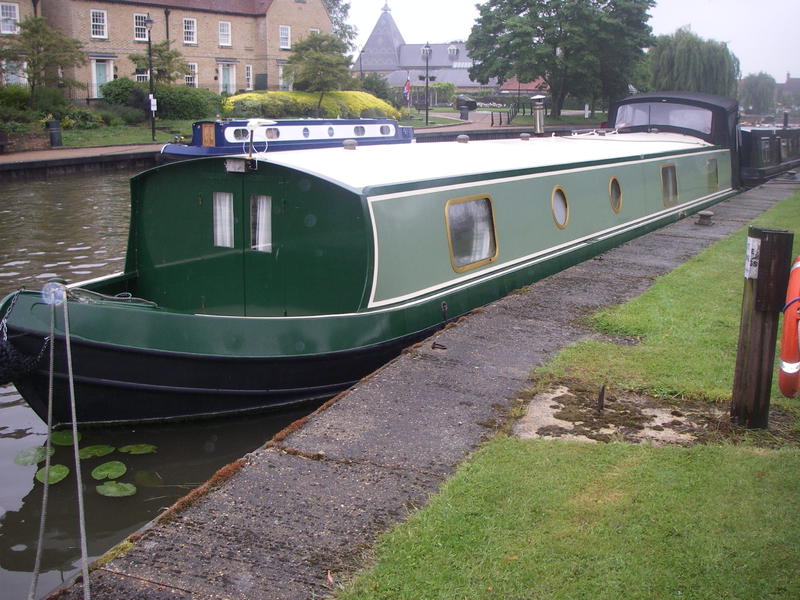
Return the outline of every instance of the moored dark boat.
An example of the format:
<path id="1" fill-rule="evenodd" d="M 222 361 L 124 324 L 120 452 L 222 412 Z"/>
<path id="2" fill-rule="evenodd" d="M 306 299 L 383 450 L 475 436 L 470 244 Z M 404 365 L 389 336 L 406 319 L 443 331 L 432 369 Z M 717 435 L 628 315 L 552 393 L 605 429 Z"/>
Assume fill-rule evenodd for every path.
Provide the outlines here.
<path id="1" fill-rule="evenodd" d="M 410 143 L 414 139 L 413 128 L 399 125 L 395 120 L 387 118 L 341 119 L 287 119 L 275 120 L 252 118 L 248 119 L 231 119 L 212 121 L 199 121 L 193 124 L 192 140 L 189 144 L 169 143 L 162 148 L 162 155 L 178 158 L 191 158 L 245 154 L 341 146 L 345 140 L 354 139 L 360 145 Z"/>

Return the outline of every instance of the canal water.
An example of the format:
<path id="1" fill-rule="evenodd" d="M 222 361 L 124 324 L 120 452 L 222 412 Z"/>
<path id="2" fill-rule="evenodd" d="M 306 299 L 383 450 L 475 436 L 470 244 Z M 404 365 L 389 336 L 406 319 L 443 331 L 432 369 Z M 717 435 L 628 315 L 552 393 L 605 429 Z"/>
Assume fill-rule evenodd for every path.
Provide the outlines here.
<path id="1" fill-rule="evenodd" d="M 222 466 L 263 445 L 273 434 L 311 410 L 307 409 L 264 414 L 256 417 L 219 419 L 187 423 L 83 429 L 80 446 L 107 445 L 118 449 L 105 457 L 81 460 L 89 555 L 94 559 L 144 525 L 175 501 L 206 480 Z M 128 228 L 130 171 L 107 174 L 78 174 L 43 180 L 4 183 L 0 189 L 0 298 L 22 286 L 36 290 L 54 276 L 72 283 L 122 270 Z M 26 598 L 32 577 L 40 521 L 43 486 L 35 478 L 37 466 L 20 465 L 20 452 L 45 445 L 46 427 L 10 385 L 0 389 L 0 597 Z M 57 445 L 51 463 L 69 466 L 71 474 L 50 488 L 38 596 L 42 596 L 80 570 L 80 544 L 75 473 L 71 447 Z M 135 484 L 138 492 L 132 496 L 112 499 L 95 491 L 100 482 L 91 477 L 92 468 L 111 460 L 122 462 L 128 470 L 118 481 Z M 147 454 L 122 454 L 118 448 L 140 444 L 154 445 L 157 451 Z"/>

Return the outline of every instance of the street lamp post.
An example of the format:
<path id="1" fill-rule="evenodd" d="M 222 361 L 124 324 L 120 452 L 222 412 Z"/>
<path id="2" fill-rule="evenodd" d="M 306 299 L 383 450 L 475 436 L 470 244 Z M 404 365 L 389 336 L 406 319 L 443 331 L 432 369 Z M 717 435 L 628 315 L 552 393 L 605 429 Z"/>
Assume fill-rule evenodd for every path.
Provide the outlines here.
<path id="1" fill-rule="evenodd" d="M 422 54 L 425 60 L 425 121 L 427 127 L 429 124 L 429 61 L 432 50 L 428 42 L 422 49 Z"/>
<path id="2" fill-rule="evenodd" d="M 153 70 L 152 48 L 151 37 L 151 31 L 154 21 L 148 13 L 145 21 L 145 25 L 147 32 L 148 58 L 148 70 L 149 92 L 150 92 L 149 99 L 150 106 L 148 106 L 150 114 L 151 132 L 152 141 L 155 142 L 155 114 L 153 108 L 154 91 Z"/>

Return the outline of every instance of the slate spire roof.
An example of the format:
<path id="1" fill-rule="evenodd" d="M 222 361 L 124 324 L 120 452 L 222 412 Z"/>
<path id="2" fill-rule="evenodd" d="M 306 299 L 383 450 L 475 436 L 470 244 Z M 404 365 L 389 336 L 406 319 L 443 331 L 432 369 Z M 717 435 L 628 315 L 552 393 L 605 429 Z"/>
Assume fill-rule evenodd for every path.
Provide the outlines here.
<path id="1" fill-rule="evenodd" d="M 405 45 L 405 41 L 392 16 L 387 0 L 381 15 L 371 33 L 363 49 L 361 59 L 364 70 L 392 71 L 400 68 L 400 50 Z"/>

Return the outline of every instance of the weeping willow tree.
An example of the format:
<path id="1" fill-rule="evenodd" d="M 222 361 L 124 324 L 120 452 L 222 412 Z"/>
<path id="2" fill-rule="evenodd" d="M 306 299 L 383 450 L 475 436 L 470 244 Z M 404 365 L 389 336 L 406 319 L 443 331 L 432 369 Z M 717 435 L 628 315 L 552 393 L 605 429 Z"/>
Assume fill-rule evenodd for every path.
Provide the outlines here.
<path id="1" fill-rule="evenodd" d="M 652 90 L 696 91 L 735 97 L 740 70 L 738 58 L 730 51 L 725 43 L 712 40 L 704 40 L 686 28 L 681 28 L 671 35 L 658 36 L 649 54 L 652 74 Z"/>

